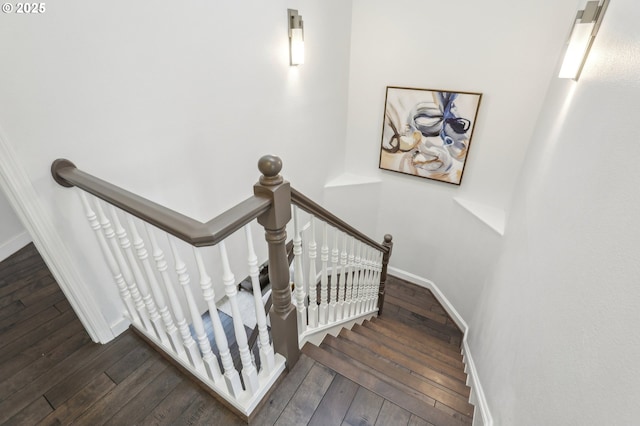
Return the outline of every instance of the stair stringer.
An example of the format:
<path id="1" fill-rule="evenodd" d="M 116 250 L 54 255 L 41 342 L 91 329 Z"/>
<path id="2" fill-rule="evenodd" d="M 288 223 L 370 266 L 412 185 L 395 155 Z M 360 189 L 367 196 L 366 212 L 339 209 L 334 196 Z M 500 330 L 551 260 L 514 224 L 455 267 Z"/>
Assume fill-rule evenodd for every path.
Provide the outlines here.
<path id="1" fill-rule="evenodd" d="M 306 331 L 299 335 L 299 348 L 301 348 L 308 342 L 313 344 L 319 346 L 322 341 L 327 334 L 330 334 L 335 337 L 339 334 L 341 330 L 345 328 L 350 330 L 356 324 L 362 325 L 364 321 L 377 316 L 378 309 L 376 308 L 367 312 L 363 313 L 356 317 L 349 318 L 329 324 L 324 325 L 311 329 L 307 329 Z"/>

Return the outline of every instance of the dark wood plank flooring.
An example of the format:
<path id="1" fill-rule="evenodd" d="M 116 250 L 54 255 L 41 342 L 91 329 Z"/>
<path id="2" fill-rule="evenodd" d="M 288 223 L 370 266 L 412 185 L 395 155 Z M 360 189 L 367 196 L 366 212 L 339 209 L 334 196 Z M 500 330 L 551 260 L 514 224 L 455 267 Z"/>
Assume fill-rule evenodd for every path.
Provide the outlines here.
<path id="1" fill-rule="evenodd" d="M 399 424 L 463 425 L 472 423 L 474 408 L 468 403 L 470 390 L 466 385 L 466 376 L 460 348 L 462 334 L 431 293 L 427 290 L 394 277 L 389 277 L 383 315 L 355 326 L 350 330 L 342 330 L 337 337 L 327 336 L 319 347 L 309 344 L 302 349 L 305 354 L 332 371 L 341 380 L 348 380 L 356 386 L 356 395 L 344 396 L 352 401 L 347 407 L 343 399 L 340 408 L 333 408 L 332 417 L 342 416 L 342 424 Z"/>
<path id="2" fill-rule="evenodd" d="M 32 244 L 0 263 L 0 424 L 17 425 L 51 424 L 108 425 L 139 424 L 205 425 L 241 425 L 245 423 L 179 371 L 130 330 L 105 345 L 92 343 Z M 338 368 L 331 368 L 305 354 L 281 382 L 252 420 L 251 425 L 402 425 L 463 424 L 470 423 L 469 408 L 463 403 L 469 396 L 460 371 L 462 364 L 459 347 L 462 336 L 432 295 L 410 284 L 390 279 L 384 317 L 367 323 L 326 342 L 321 351 L 339 353 L 342 366 L 354 370 L 348 352 L 359 346 L 358 363 L 376 361 L 374 356 L 362 357 L 373 345 L 387 348 L 386 353 L 396 353 L 389 362 L 402 366 L 403 375 L 394 379 L 403 382 L 410 394 L 402 396 L 372 367 L 364 380 Z M 393 336 L 402 347 L 402 351 L 385 343 L 371 343 L 374 336 Z M 427 418 L 436 409 L 454 423 L 439 423 Z M 432 396 L 419 396 L 423 391 Z"/>

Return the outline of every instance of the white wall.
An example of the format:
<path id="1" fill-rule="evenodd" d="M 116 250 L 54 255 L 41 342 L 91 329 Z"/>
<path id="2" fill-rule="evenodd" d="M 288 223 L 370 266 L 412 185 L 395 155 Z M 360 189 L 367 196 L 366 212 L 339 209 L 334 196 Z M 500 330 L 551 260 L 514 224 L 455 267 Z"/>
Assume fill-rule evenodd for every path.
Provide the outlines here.
<path id="1" fill-rule="evenodd" d="M 638 93 L 639 43 L 633 18 L 640 7 L 628 0 L 612 3 L 582 79 L 576 84 L 555 78 L 559 58 L 577 8 L 578 1 L 519 3 L 502 1 L 441 3 L 410 1 L 354 1 L 346 170 L 381 181 L 377 234 L 392 233 L 396 243 L 391 265 L 434 281 L 470 326 L 469 343 L 496 425 L 635 424 L 638 415 L 640 342 L 635 331 L 640 298 L 639 233 L 636 223 L 640 210 L 638 158 L 640 153 L 633 128 L 639 108 L 634 99 Z M 385 85 L 453 89 L 484 92 L 463 184 L 459 188 L 377 170 Z M 454 202 L 455 196 L 507 211 L 509 220 L 504 238 Z M 350 211 L 353 221 L 365 211 Z"/>
<path id="2" fill-rule="evenodd" d="M 492 272 L 473 321 L 471 340 L 475 361 L 496 422 L 500 425 L 630 425 L 638 423 L 640 391 L 640 338 L 638 332 L 638 308 L 640 304 L 640 228 L 637 221 L 640 216 L 639 167 L 640 149 L 636 124 L 640 109 L 635 97 L 640 96 L 640 37 L 634 17 L 640 13 L 640 4 L 630 0 L 611 2 L 580 82 L 553 79 L 519 183 L 499 263 Z"/>
<path id="3" fill-rule="evenodd" d="M 474 316 L 474 300 L 482 291 L 482 278 L 488 274 L 500 243 L 500 236 L 453 201 L 457 196 L 502 212 L 507 207 L 547 88 L 576 12 L 575 0 L 549 0 L 525 3 L 500 0 L 443 2 L 367 0 L 353 2 L 352 49 L 350 72 L 346 170 L 381 181 L 376 235 L 380 240 L 386 232 L 394 236 L 395 246 L 391 262 L 393 266 L 434 281 L 467 321 Z M 461 186 L 455 186 L 378 169 L 385 89 L 389 85 L 423 88 L 481 92 L 483 96 Z M 361 212 L 354 209 L 350 218 L 356 221 Z"/>
<path id="4" fill-rule="evenodd" d="M 350 27 L 350 6 L 342 1 L 285 1 L 211 2 L 88 2 L 73 0 L 48 4 L 43 16 L 2 15 L 0 29 L 0 51 L 4 52 L 0 69 L 0 127 L 36 190 L 45 211 L 77 261 L 80 276 L 102 303 L 104 317 L 113 322 L 121 315 L 118 297 L 106 267 L 99 260 L 97 246 L 79 209 L 76 195 L 52 182 L 49 172 L 50 163 L 59 156 L 71 159 L 81 169 L 200 220 L 209 219 L 252 194 L 252 186 L 258 178 L 257 159 L 265 153 L 281 154 L 284 162 L 283 174 L 305 193 L 316 198 L 322 194 L 322 184 L 337 173 L 343 163 L 330 161 L 344 156 Z M 287 8 L 298 8 L 305 21 L 306 64 L 296 69 L 288 66 Z"/>
<path id="5" fill-rule="evenodd" d="M 10 205 L 3 192 L 0 189 L 0 261 L 5 259 L 16 251 L 23 247 L 30 241 L 30 238 Z"/>

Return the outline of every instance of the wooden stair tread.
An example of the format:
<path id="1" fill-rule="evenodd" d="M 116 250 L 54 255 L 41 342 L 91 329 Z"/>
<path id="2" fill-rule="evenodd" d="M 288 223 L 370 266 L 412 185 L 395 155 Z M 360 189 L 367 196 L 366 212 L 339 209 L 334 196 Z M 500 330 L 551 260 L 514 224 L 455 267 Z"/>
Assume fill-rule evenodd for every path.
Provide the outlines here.
<path id="1" fill-rule="evenodd" d="M 397 389 L 398 388 L 380 379 L 368 371 L 358 368 L 354 368 L 354 364 L 345 358 L 337 356 L 327 350 L 308 343 L 302 349 L 303 353 L 336 372 L 386 399 L 413 414 L 437 425 L 448 426 L 457 426 L 470 424 L 468 418 L 464 419 L 458 419 L 431 405 L 411 395 Z"/>
<path id="2" fill-rule="evenodd" d="M 400 351 L 393 347 L 385 343 L 383 339 L 379 339 L 358 333 L 358 329 L 366 331 L 370 331 L 369 329 L 359 326 L 354 326 L 354 330 L 342 330 L 340 336 L 384 357 L 389 360 L 406 368 L 412 372 L 463 397 L 469 398 L 469 389 L 466 385 L 466 373 L 464 379 L 460 378 L 456 380 L 454 377 L 458 378 L 463 370 L 463 366 L 449 371 L 453 374 L 448 374 L 433 367 L 435 360 L 424 360 L 417 351 L 407 351 L 411 348 L 404 348 Z"/>
<path id="3" fill-rule="evenodd" d="M 373 319 L 365 325 L 389 337 L 393 338 L 418 350 L 423 350 L 430 347 L 436 348 L 440 351 L 456 359 L 462 360 L 462 356 L 460 352 L 460 348 L 456 345 L 444 342 L 438 339 L 414 329 L 403 323 L 390 318 L 381 316 Z"/>
<path id="4" fill-rule="evenodd" d="M 429 307 L 420 306 L 416 304 L 417 302 L 400 298 L 395 296 L 393 292 L 385 295 L 385 303 L 390 303 L 397 306 L 401 307 L 413 313 L 420 315 L 433 321 L 440 324 L 445 325 L 447 324 L 448 316 L 445 314 L 435 312 L 430 310 Z"/>
<path id="5" fill-rule="evenodd" d="M 459 329 L 451 324 L 444 324 L 434 321 L 419 314 L 411 311 L 401 306 L 395 305 L 390 301 L 385 298 L 385 305 L 383 317 L 393 319 L 432 337 L 440 340 L 444 343 L 459 346 L 462 339 L 462 334 Z"/>
<path id="6" fill-rule="evenodd" d="M 390 336 L 374 331 L 371 327 L 367 327 L 366 324 L 360 325 L 355 324 L 352 330 L 370 339 L 376 339 L 390 347 L 403 347 L 404 354 L 425 362 L 429 362 L 434 359 L 455 368 L 464 370 L 464 363 L 460 356 L 455 356 L 446 351 L 441 351 L 439 347 L 427 345 L 419 344 L 420 349 L 416 349 L 396 339 L 397 335 Z"/>
<path id="7" fill-rule="evenodd" d="M 473 406 L 463 397 L 459 395 L 447 392 L 431 384 L 420 379 L 401 369 L 394 366 L 392 362 L 382 356 L 372 352 L 348 340 L 327 335 L 324 340 L 323 343 L 336 349 L 357 360 L 371 368 L 377 370 L 394 381 L 401 383 L 426 396 L 442 403 L 467 416 L 473 416 Z"/>
<path id="8" fill-rule="evenodd" d="M 446 310 L 442 307 L 437 299 L 430 290 L 415 284 L 403 280 L 389 275 L 388 280 L 388 284 L 386 288 L 386 295 L 391 295 L 397 298 L 410 301 L 419 306 L 426 307 L 433 312 L 447 316 Z"/>

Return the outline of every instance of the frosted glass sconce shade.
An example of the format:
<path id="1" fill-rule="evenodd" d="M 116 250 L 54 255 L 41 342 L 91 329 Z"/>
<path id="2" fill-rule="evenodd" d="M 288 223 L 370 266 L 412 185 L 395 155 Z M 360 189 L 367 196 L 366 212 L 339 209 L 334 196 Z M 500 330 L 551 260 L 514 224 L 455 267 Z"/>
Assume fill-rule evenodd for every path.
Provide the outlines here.
<path id="1" fill-rule="evenodd" d="M 288 9 L 288 26 L 289 36 L 290 58 L 290 65 L 295 66 L 304 64 L 304 58 L 305 54 L 304 49 L 304 29 L 302 17 L 299 15 L 297 10 Z"/>
<path id="2" fill-rule="evenodd" d="M 590 50 L 603 18 L 609 0 L 604 0 L 600 1 L 588 1 L 584 10 L 578 11 L 568 43 L 562 65 L 559 74 L 559 78 L 568 78 L 578 80 L 587 58 Z"/>

